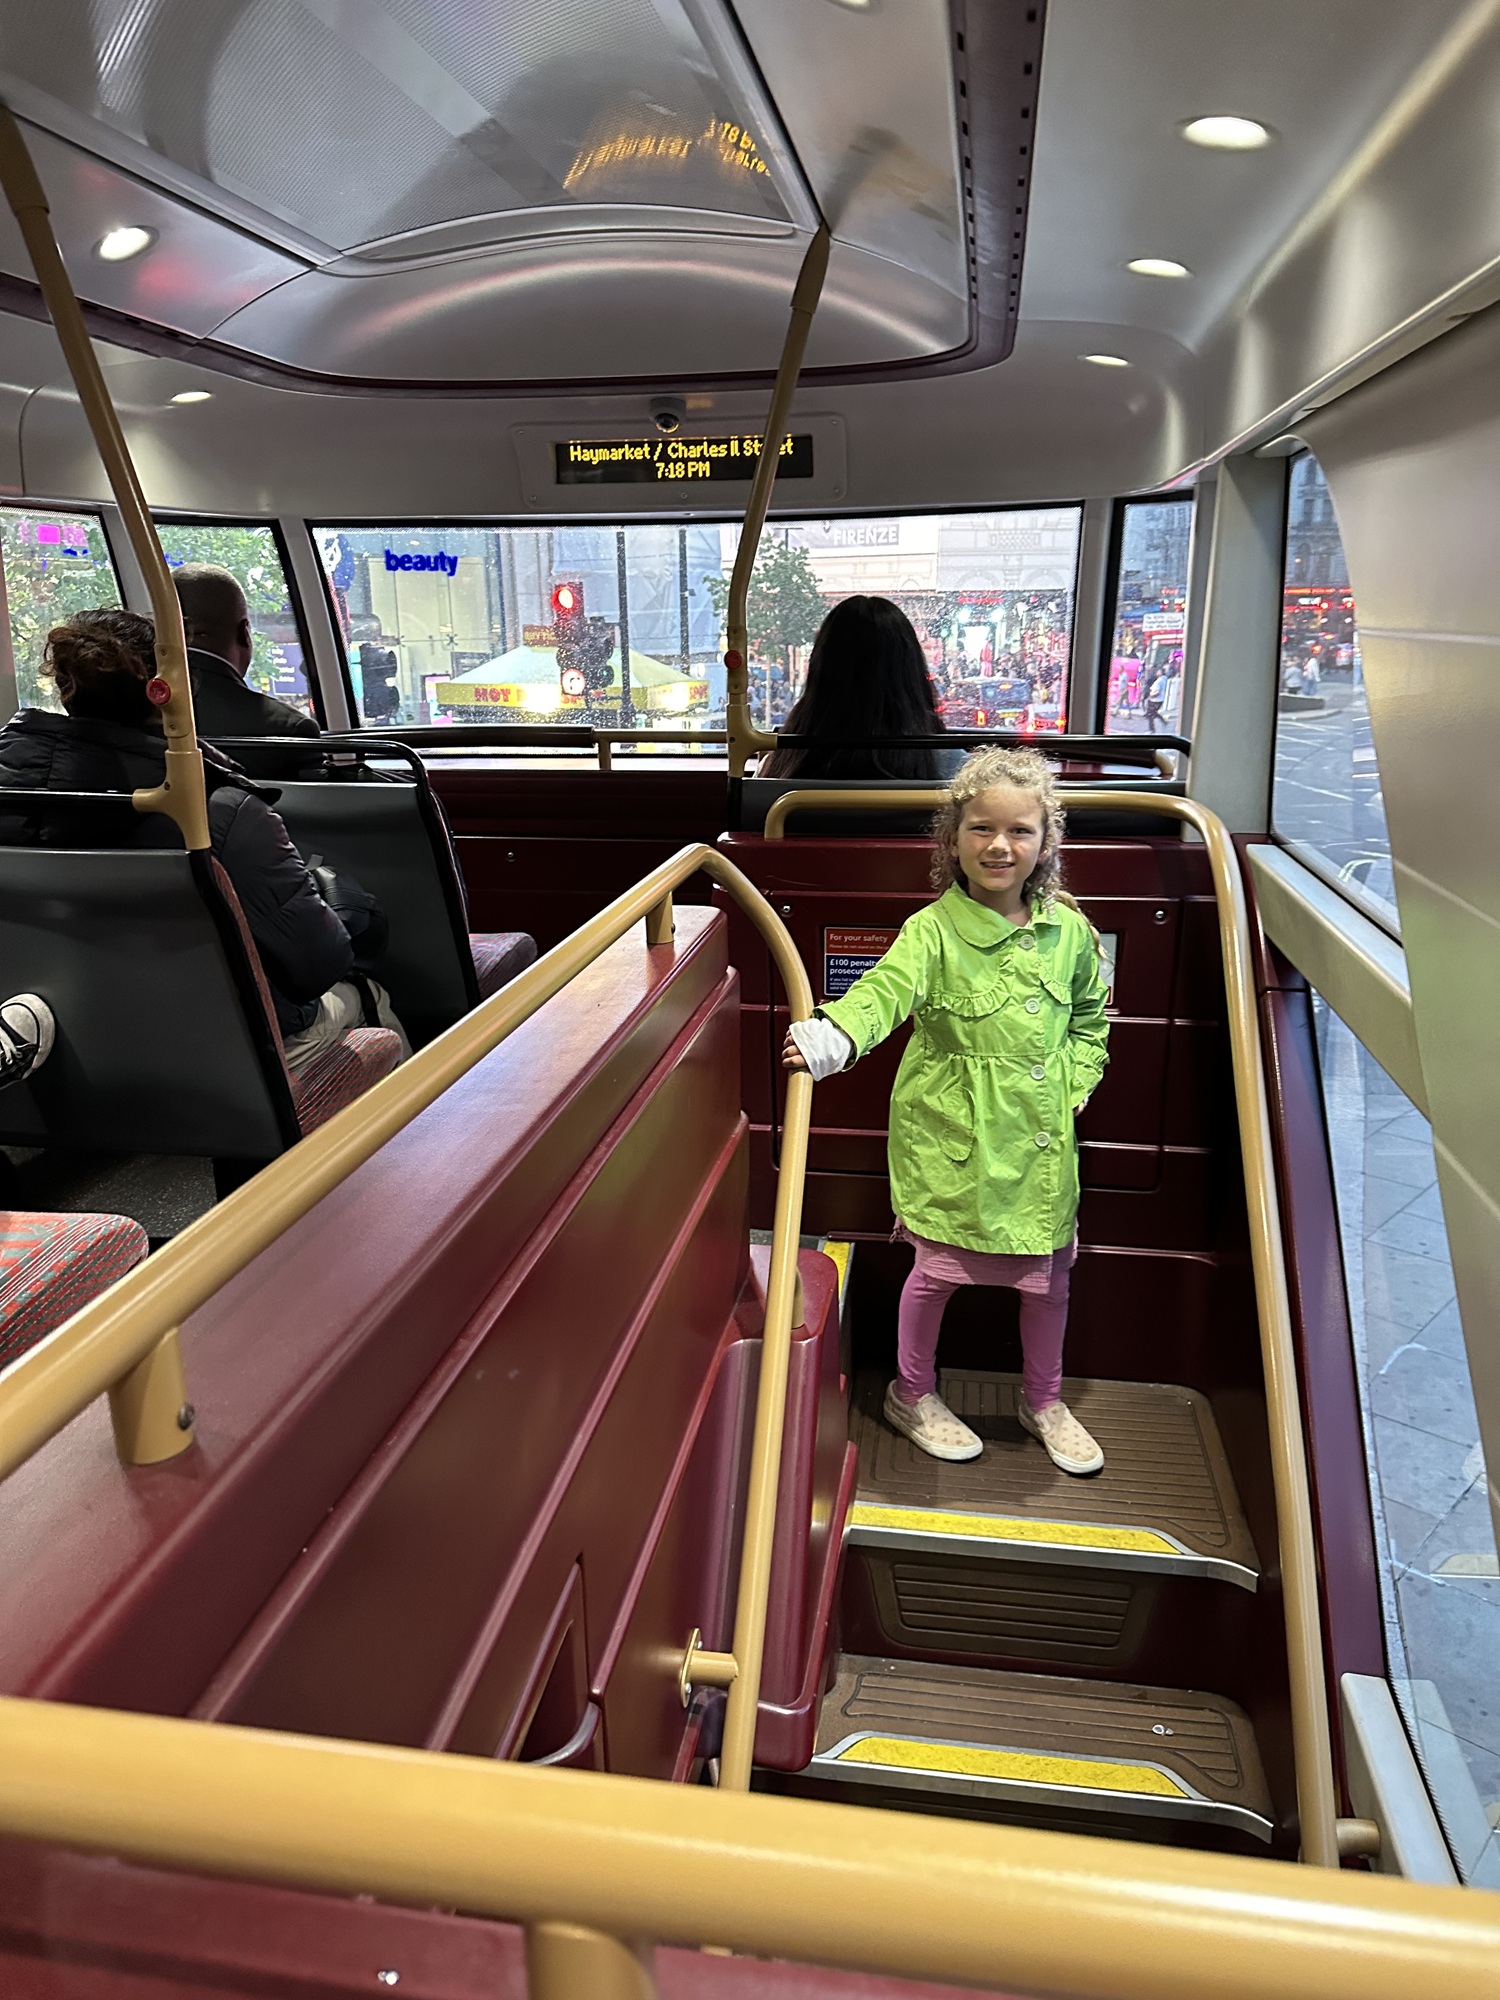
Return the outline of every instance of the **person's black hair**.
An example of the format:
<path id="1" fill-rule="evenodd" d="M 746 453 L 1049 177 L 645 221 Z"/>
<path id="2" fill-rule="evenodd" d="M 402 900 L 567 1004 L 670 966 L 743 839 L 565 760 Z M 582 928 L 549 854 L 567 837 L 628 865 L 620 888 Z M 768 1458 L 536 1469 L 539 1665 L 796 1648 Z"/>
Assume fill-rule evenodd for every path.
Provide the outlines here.
<path id="1" fill-rule="evenodd" d="M 835 605 L 823 620 L 813 643 L 805 691 L 786 718 L 785 733 L 825 739 L 806 748 L 778 748 L 760 765 L 758 775 L 782 778 L 938 778 L 944 774 L 943 753 L 930 748 L 880 749 L 860 747 L 858 739 L 929 735 L 944 732 L 932 692 L 927 661 L 911 622 L 896 604 L 880 596 L 852 596 Z"/>

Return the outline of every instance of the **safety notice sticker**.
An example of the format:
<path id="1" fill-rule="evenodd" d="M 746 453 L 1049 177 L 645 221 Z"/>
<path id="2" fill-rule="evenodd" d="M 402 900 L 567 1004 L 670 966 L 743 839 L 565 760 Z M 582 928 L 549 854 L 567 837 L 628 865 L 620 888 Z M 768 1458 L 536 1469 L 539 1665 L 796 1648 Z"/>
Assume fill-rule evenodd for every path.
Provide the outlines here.
<path id="1" fill-rule="evenodd" d="M 856 980 L 877 963 L 894 943 L 898 933 L 892 929 L 826 927 L 824 931 L 824 999 L 834 999 L 846 993 Z"/>

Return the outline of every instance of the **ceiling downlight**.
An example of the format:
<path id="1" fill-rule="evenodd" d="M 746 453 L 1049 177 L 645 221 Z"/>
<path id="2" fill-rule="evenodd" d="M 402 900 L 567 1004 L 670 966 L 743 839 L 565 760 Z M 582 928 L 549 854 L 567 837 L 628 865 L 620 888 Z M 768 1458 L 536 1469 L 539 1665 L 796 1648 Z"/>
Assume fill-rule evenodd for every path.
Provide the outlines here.
<path id="1" fill-rule="evenodd" d="M 1206 149 L 1236 152 L 1260 150 L 1271 144 L 1274 136 L 1270 128 L 1258 121 L 1237 115 L 1215 114 L 1198 117 L 1180 126 L 1181 136 L 1190 143 Z"/>
<path id="2" fill-rule="evenodd" d="M 141 225 L 122 225 L 109 230 L 95 246 L 95 254 L 100 260 L 111 263 L 127 261 L 143 253 L 157 240 L 157 231 Z"/>
<path id="3" fill-rule="evenodd" d="M 1134 274 L 1157 279 L 1186 279 L 1193 275 L 1189 267 L 1175 260 L 1151 257 L 1129 260 L 1126 268 Z"/>

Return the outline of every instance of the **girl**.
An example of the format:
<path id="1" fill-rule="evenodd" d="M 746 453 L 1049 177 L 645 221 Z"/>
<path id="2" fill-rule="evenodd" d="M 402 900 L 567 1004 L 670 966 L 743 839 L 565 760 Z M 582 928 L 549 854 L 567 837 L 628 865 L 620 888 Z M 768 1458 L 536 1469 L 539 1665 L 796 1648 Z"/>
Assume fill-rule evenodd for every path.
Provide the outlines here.
<path id="1" fill-rule="evenodd" d="M 890 1112 L 889 1172 L 899 1232 L 917 1251 L 898 1309 L 899 1374 L 884 1398 L 885 1418 L 929 1455 L 951 1461 L 978 1457 L 983 1443 L 936 1394 L 935 1359 L 944 1306 L 960 1284 L 1004 1284 L 1018 1289 L 1024 1365 L 1020 1420 L 1065 1472 L 1082 1475 L 1102 1468 L 1102 1450 L 1059 1398 L 1070 1269 L 1075 1259 L 1079 1167 L 1073 1120 L 1100 1080 L 1106 1059 L 1105 991 L 1093 929 L 1059 884 L 1063 816 L 1049 764 L 1034 751 L 980 751 L 964 763 L 934 824 L 936 901 L 909 919 L 888 954 L 845 993 L 790 1030 L 782 1060 L 821 1079 L 863 1056 L 909 1016 L 916 1028 L 897 1075 Z"/>

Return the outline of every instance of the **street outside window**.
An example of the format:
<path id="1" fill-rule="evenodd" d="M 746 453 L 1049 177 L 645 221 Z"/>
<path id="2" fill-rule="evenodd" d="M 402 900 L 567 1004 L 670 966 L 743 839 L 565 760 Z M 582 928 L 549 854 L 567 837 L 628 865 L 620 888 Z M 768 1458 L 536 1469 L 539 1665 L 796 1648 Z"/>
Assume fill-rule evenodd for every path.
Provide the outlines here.
<path id="1" fill-rule="evenodd" d="M 314 530 L 343 638 L 360 716 L 372 724 L 552 724 L 569 721 L 624 728 L 722 727 L 725 713 L 724 627 L 738 523 L 531 527 L 323 526 Z M 763 537 L 748 599 L 750 698 L 756 722 L 779 728 L 803 688 L 814 636 L 829 608 L 853 593 L 891 597 L 910 615 L 927 656 L 938 706 L 950 726 L 1062 730 L 1066 725 L 1080 509 L 1061 506 L 976 513 L 771 522 Z"/>

